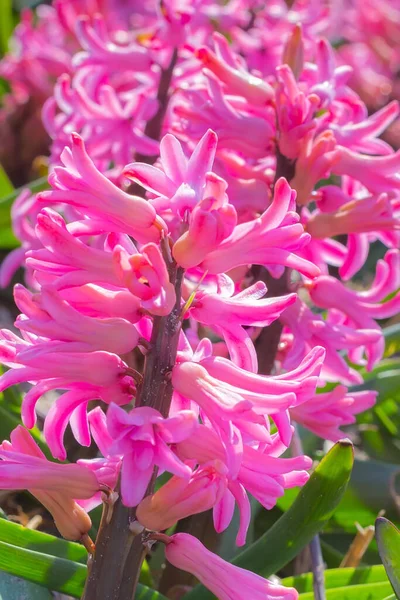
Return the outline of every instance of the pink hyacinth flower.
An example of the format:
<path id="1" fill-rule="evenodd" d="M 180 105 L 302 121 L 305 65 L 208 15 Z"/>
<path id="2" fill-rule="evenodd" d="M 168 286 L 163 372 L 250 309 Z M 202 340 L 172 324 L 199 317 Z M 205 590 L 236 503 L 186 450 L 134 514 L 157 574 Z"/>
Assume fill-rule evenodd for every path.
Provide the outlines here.
<path id="1" fill-rule="evenodd" d="M 346 387 L 339 385 L 333 391 L 317 394 L 308 401 L 290 410 L 291 416 L 299 423 L 323 439 L 330 440 L 335 442 L 344 437 L 344 434 L 340 427 L 355 423 L 355 415 L 364 411 L 372 407 L 376 403 L 377 392 L 368 390 L 356 392 L 348 392 Z"/>
<path id="2" fill-rule="evenodd" d="M 222 241 L 229 237 L 232 233 L 237 222 L 237 214 L 233 205 L 226 202 L 221 202 L 220 197 L 208 196 L 195 207 L 189 217 L 189 228 L 174 244 L 172 252 L 173 256 L 178 264 L 182 267 L 187 269 L 199 265 L 206 257 L 210 252 L 218 248 Z M 212 173 L 207 177 L 210 185 Z M 222 182 L 224 187 L 226 187 L 226 182 Z M 213 176 L 215 182 L 218 178 Z"/>
<path id="3" fill-rule="evenodd" d="M 166 557 L 169 562 L 179 569 L 190 572 L 220 600 L 242 600 L 246 598 L 254 600 L 297 600 L 298 594 L 294 588 L 286 588 L 278 584 L 273 583 L 251 572 L 235 566 L 225 561 L 205 548 L 201 542 L 191 535 L 183 533 L 179 533 L 172 536 L 166 547 Z"/>
<path id="4" fill-rule="evenodd" d="M 185 465 L 170 448 L 169 444 L 180 442 L 191 434 L 198 424 L 197 417 L 193 411 L 182 411 L 174 417 L 164 419 L 158 411 L 149 407 L 142 407 L 134 408 L 128 413 L 116 405 L 111 404 L 107 413 L 107 425 L 110 436 L 113 438 L 112 453 L 122 455 L 121 490 L 124 504 L 128 506 L 136 506 L 143 498 L 153 473 L 154 467 L 157 466 L 180 477 L 189 478 L 192 472 L 189 466 Z"/>
<path id="5" fill-rule="evenodd" d="M 341 382 L 348 385 L 353 385 L 362 382 L 361 376 L 356 370 L 351 368 L 340 351 L 348 351 L 367 344 L 377 342 L 381 337 L 380 331 L 373 329 L 358 329 L 337 323 L 324 320 L 322 316 L 313 312 L 304 302 L 297 298 L 296 302 L 282 314 L 281 319 L 286 326 L 281 343 L 281 351 L 284 355 L 283 362 L 284 369 L 290 369 L 296 366 L 299 360 L 303 359 L 312 348 L 319 346 L 324 348 L 326 353 L 320 376 L 324 381 Z"/>
<path id="6" fill-rule="evenodd" d="M 279 317 L 286 308 L 296 301 L 296 294 L 290 294 L 274 298 L 264 298 L 267 291 L 265 284 L 260 281 L 233 296 L 233 289 L 222 290 L 218 293 L 208 293 L 201 290 L 197 291 L 189 312 L 192 317 L 202 324 L 212 326 L 224 339 L 233 362 L 242 368 L 257 373 L 257 357 L 254 345 L 243 326 L 267 327 Z"/>
<path id="7" fill-rule="evenodd" d="M 303 247 L 310 239 L 299 222 L 299 217 L 295 211 L 295 193 L 284 178 L 280 178 L 275 186 L 273 200 L 265 212 L 257 219 L 236 226 L 231 236 L 222 242 L 219 247 L 208 255 L 201 265 L 203 269 L 215 274 L 225 272 L 238 266 L 250 264 L 267 265 L 283 265 L 297 270 L 311 278 L 315 277 L 319 272 L 318 268 L 308 261 L 296 255 L 295 251 Z"/>
<path id="8" fill-rule="evenodd" d="M 130 195 L 118 188 L 97 169 L 87 154 L 83 140 L 78 134 L 71 134 L 71 148 L 65 148 L 61 156 L 64 167 L 55 167 L 48 179 L 54 190 L 39 193 L 38 199 L 49 204 L 63 203 L 74 207 L 98 221 L 103 224 L 103 231 L 110 231 L 110 224 L 118 231 L 129 234 L 141 242 L 158 241 L 165 226 L 151 205 L 142 198 Z"/>
<path id="9" fill-rule="evenodd" d="M 20 284 L 14 287 L 14 299 L 21 312 L 15 324 L 20 330 L 33 333 L 44 338 L 69 342 L 80 342 L 83 350 L 104 350 L 118 354 L 124 354 L 133 350 L 137 344 L 139 335 L 134 325 L 127 320 L 115 317 L 103 319 L 84 315 L 72 307 L 54 290 L 42 288 L 40 295 L 35 296 Z"/>
<path id="10" fill-rule="evenodd" d="M 227 469 L 221 461 L 215 460 L 196 469 L 190 479 L 184 479 L 174 476 L 156 492 L 142 500 L 136 510 L 136 516 L 142 525 L 148 529 L 161 531 L 173 526 L 180 519 L 209 510 L 217 504 L 226 490 L 226 475 Z"/>
<path id="11" fill-rule="evenodd" d="M 235 504 L 238 504 L 240 519 L 236 542 L 238 546 L 244 545 L 251 517 L 251 508 L 247 493 L 251 494 L 267 509 L 273 508 L 278 500 L 288 488 L 305 485 L 309 477 L 307 470 L 311 468 L 312 460 L 306 456 L 300 456 L 293 458 L 278 458 L 279 454 L 283 453 L 288 448 L 280 441 L 279 435 L 275 434 L 270 437 L 270 443 L 263 445 L 258 449 L 249 445 L 244 445 L 241 461 L 238 467 L 229 468 L 226 474 L 227 480 L 227 488 L 219 502 L 213 508 L 214 526 L 218 532 L 224 531 L 229 525 L 233 517 Z M 210 427 L 200 425 L 195 434 L 175 446 L 179 457 L 184 460 L 195 461 L 199 464 L 206 464 L 215 459 L 229 465 L 229 453 L 220 436 Z"/>
<path id="12" fill-rule="evenodd" d="M 374 329 L 379 331 L 379 327 L 376 323 L 375 319 L 384 319 L 392 316 L 398 312 L 400 307 L 400 293 L 396 293 L 392 298 L 385 300 L 388 295 L 397 291 L 400 285 L 400 250 L 389 250 L 383 259 L 378 261 L 375 280 L 370 290 L 359 292 L 347 288 L 338 280 L 329 276 L 322 276 L 307 285 L 312 301 L 318 306 L 325 309 L 333 309 L 332 318 L 334 322 L 362 329 Z M 384 347 L 384 341 L 382 336 L 380 339 L 365 346 L 365 352 L 367 359 L 367 368 L 371 369 L 382 358 Z M 364 348 L 360 347 L 349 353 L 349 358 L 354 362 L 359 362 Z"/>
<path id="13" fill-rule="evenodd" d="M 142 247 L 141 252 L 130 256 L 123 247 L 118 246 L 114 249 L 113 257 L 117 272 L 123 284 L 136 296 L 140 298 L 142 307 L 147 310 L 152 314 L 160 316 L 169 314 L 172 310 L 176 301 L 176 296 L 174 287 L 169 278 L 169 274 L 163 257 L 159 248 L 154 244 L 150 243 Z"/>
<path id="14" fill-rule="evenodd" d="M 400 225 L 399 218 L 394 215 L 392 204 L 387 194 L 380 194 L 378 197 L 372 196 L 366 198 L 351 200 L 347 203 L 340 206 L 337 211 L 331 213 L 315 211 L 308 220 L 305 229 L 314 238 L 324 238 L 347 234 L 383 231 L 394 231 L 400 229 Z"/>
<path id="15" fill-rule="evenodd" d="M 206 174 L 212 169 L 217 145 L 217 136 L 212 130 L 208 130 L 197 145 L 190 158 L 186 158 L 181 145 L 175 136 L 168 134 L 163 137 L 160 144 L 160 168 L 144 163 L 133 163 L 126 166 L 123 172 L 125 176 L 141 185 L 157 197 L 150 202 L 159 211 L 171 209 L 182 217 L 187 210 L 191 211 L 199 201 L 203 199 L 203 194 L 206 184 Z"/>
<path id="16" fill-rule="evenodd" d="M 246 71 L 243 67 L 242 61 L 233 52 L 226 38 L 221 33 L 214 33 L 213 38 L 216 51 L 215 53 L 206 46 L 199 48 L 196 52 L 196 57 L 202 62 L 203 66 L 209 70 L 225 84 L 228 94 L 244 96 L 249 103 L 255 106 L 264 106 L 272 101 L 274 93 L 272 87 L 265 81 Z"/>
<path id="17" fill-rule="evenodd" d="M 51 209 L 43 209 L 37 218 L 36 233 L 44 248 L 28 251 L 26 263 L 29 267 L 35 270 L 35 277 L 39 282 L 50 283 L 58 290 L 73 286 L 79 286 L 90 283 L 97 283 L 106 284 L 118 287 L 119 283 L 112 260 L 112 254 L 103 250 L 89 246 L 82 241 L 70 231 L 71 227 L 67 226 L 63 218 Z M 85 223 L 92 223 L 86 219 Z"/>
<path id="18" fill-rule="evenodd" d="M 47 460 L 45 456 L 27 430 L 19 425 L 10 435 L 11 442 L 4 441 L 0 446 L 0 489 L 28 489 L 50 512 L 61 535 L 67 539 L 78 540 L 91 529 L 91 521 L 85 510 L 75 502 L 74 498 L 89 499 L 99 490 L 99 483 L 94 473 L 82 465 L 76 464 L 58 464 Z"/>

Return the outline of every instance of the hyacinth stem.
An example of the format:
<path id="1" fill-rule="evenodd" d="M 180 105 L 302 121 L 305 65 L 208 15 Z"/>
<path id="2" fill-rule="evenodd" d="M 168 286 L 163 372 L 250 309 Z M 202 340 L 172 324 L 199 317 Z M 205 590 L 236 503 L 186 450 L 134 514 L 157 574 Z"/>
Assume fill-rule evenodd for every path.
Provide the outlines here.
<path id="1" fill-rule="evenodd" d="M 308 545 L 310 551 L 312 572 L 313 574 L 313 588 L 315 600 L 326 600 L 325 582 L 324 573 L 325 569 L 319 536 L 317 533 Z M 304 454 L 303 445 L 297 428 L 295 424 L 291 448 L 292 454 L 296 456 Z"/>
<path id="2" fill-rule="evenodd" d="M 119 497 L 115 502 L 110 519 L 102 519 L 96 543 L 96 550 L 89 566 L 89 573 L 82 600 L 133 600 L 142 565 L 146 552 L 146 546 L 140 528 L 131 527 L 135 519 L 135 508 L 125 507 Z M 148 406 L 159 410 L 164 416 L 168 415 L 172 394 L 172 386 L 168 375 L 175 363 L 181 324 L 181 315 L 180 304 L 183 269 L 177 267 L 170 257 L 168 249 L 168 240 L 163 240 L 164 257 L 169 268 L 170 280 L 175 286 L 177 300 L 174 308 L 168 316 L 154 318 L 151 347 L 145 358 L 143 381 L 138 393 L 136 406 Z M 155 475 L 146 493 L 151 494 L 154 487 Z"/>

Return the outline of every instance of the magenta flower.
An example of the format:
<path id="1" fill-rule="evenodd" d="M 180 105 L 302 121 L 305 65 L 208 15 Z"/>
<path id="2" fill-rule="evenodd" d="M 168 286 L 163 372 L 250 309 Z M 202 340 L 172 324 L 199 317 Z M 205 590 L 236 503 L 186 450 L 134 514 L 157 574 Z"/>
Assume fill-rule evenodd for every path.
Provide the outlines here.
<path id="1" fill-rule="evenodd" d="M 381 332 L 375 328 L 369 329 L 357 329 L 337 322 L 324 319 L 321 315 L 315 313 L 303 302 L 298 297 L 296 302 L 283 313 L 281 317 L 282 322 L 288 327 L 284 329 L 284 335 L 281 341 L 281 351 L 283 355 L 283 365 L 285 369 L 292 369 L 313 347 L 323 347 L 326 353 L 321 372 L 321 378 L 326 381 L 335 382 L 339 381 L 348 385 L 352 385 L 363 382 L 360 374 L 347 363 L 341 351 L 348 352 L 361 346 L 378 342 L 381 338 Z"/>
<path id="2" fill-rule="evenodd" d="M 314 238 L 321 238 L 332 237 L 345 234 L 384 231 L 394 231 L 400 229 L 400 223 L 398 218 L 394 213 L 392 203 L 387 194 L 382 194 L 377 197 L 372 196 L 356 200 L 352 200 L 347 203 L 340 206 L 336 212 L 323 212 L 315 211 L 308 220 L 305 229 Z"/>
<path id="3" fill-rule="evenodd" d="M 364 411 L 372 407 L 376 403 L 377 392 L 373 391 L 348 392 L 346 387 L 339 385 L 332 391 L 318 394 L 311 400 L 290 410 L 291 415 L 293 419 L 323 439 L 327 439 L 335 442 L 344 437 L 345 434 L 341 431 L 340 427 L 356 423 L 355 415 Z"/>
<path id="4" fill-rule="evenodd" d="M 16 325 L 19 329 L 53 341 L 77 342 L 74 349 L 78 350 L 78 342 L 83 351 L 96 350 L 104 350 L 118 354 L 124 354 L 136 347 L 139 335 L 133 324 L 127 320 L 118 317 L 102 318 L 87 316 L 69 305 L 67 301 L 62 299 L 59 293 L 53 290 L 43 288 L 40 294 L 34 295 L 21 285 L 16 285 L 14 292 L 14 299 L 22 314 L 17 318 Z"/>
<path id="5" fill-rule="evenodd" d="M 236 226 L 231 236 L 222 242 L 217 249 L 208 254 L 201 266 L 211 273 L 221 273 L 241 265 L 251 264 L 270 265 L 283 265 L 297 270 L 310 277 L 314 277 L 319 273 L 319 269 L 309 262 L 296 255 L 295 250 L 300 249 L 310 240 L 299 222 L 299 217 L 294 211 L 295 194 L 285 179 L 281 178 L 276 184 L 274 190 L 274 197 L 269 207 L 260 218 Z"/>
<path id="6" fill-rule="evenodd" d="M 400 271 L 399 267 L 400 255 L 399 250 L 389 250 L 383 260 L 378 261 L 375 280 L 370 290 L 363 292 L 358 292 L 348 289 L 338 280 L 329 276 L 321 276 L 309 285 L 310 296 L 317 306 L 327 309 L 333 309 L 333 319 L 335 323 L 359 329 L 371 329 L 380 330 L 375 320 L 391 317 L 399 311 L 400 303 L 400 294 L 396 293 L 393 297 L 385 301 L 386 296 L 398 290 L 400 282 Z M 367 361 L 367 368 L 371 369 L 382 358 L 384 347 L 384 341 L 381 336 L 377 341 L 366 345 L 365 350 Z M 352 362 L 359 362 L 363 352 L 362 346 L 349 352 L 349 357 Z"/>
<path id="7" fill-rule="evenodd" d="M 171 209 L 183 217 L 186 211 L 191 211 L 204 197 L 207 180 L 207 173 L 211 171 L 214 161 L 217 144 L 217 136 L 213 131 L 208 130 L 197 145 L 190 158 L 186 158 L 181 145 L 174 135 L 168 134 L 164 136 L 160 144 L 160 160 L 161 168 L 143 163 L 132 163 L 123 170 L 125 176 L 140 184 L 157 197 L 150 202 L 159 212 L 167 209 Z"/>
<path id="8" fill-rule="evenodd" d="M 71 148 L 65 148 L 61 157 L 64 167 L 55 167 L 53 172 L 48 178 L 54 190 L 40 193 L 38 197 L 42 201 L 48 203 L 63 203 L 78 209 L 95 219 L 99 220 L 98 227 L 103 223 L 103 231 L 109 231 L 110 224 L 115 230 L 130 234 L 139 241 L 144 242 L 158 240 L 164 227 L 162 220 L 157 216 L 153 207 L 147 202 L 141 198 L 125 193 L 98 171 L 86 152 L 83 140 L 78 134 L 71 134 Z"/>
<path id="9" fill-rule="evenodd" d="M 175 243 L 172 250 L 173 256 L 179 265 L 186 269 L 194 267 L 198 265 L 206 258 L 209 253 L 218 248 L 222 241 L 229 237 L 232 233 L 237 222 L 237 216 L 235 208 L 230 204 L 217 197 L 209 196 L 200 202 L 193 210 L 189 217 L 189 229 Z M 208 177 L 208 183 L 210 183 L 211 177 Z M 225 188 L 226 183 L 222 182 Z"/>
<path id="10" fill-rule="evenodd" d="M 225 85 L 229 94 L 243 96 L 252 104 L 256 106 L 264 106 L 273 100 L 273 88 L 264 80 L 251 74 L 244 69 L 238 56 L 235 56 L 225 37 L 219 33 L 214 33 L 213 38 L 215 49 L 215 53 L 206 46 L 199 48 L 196 53 L 197 58 L 202 62 L 203 66 L 216 75 Z"/>
<path id="11" fill-rule="evenodd" d="M 121 478 L 121 491 L 124 502 L 127 506 L 136 506 L 144 497 L 155 466 L 179 476 L 189 478 L 192 471 L 189 466 L 185 465 L 170 448 L 169 444 L 180 442 L 192 433 L 198 423 L 195 413 L 188 411 L 182 411 L 176 416 L 164 419 L 158 411 L 149 407 L 142 407 L 134 408 L 128 413 L 116 405 L 111 404 L 107 413 L 107 425 L 110 435 L 113 439 L 112 453 L 123 455 Z"/>
<path id="12" fill-rule="evenodd" d="M 137 71 L 147 71 L 150 67 L 152 62 L 149 53 L 142 47 L 132 40 L 126 40 L 126 43 L 117 43 L 108 36 L 105 22 L 101 15 L 97 12 L 91 20 L 85 15 L 80 16 L 74 25 L 77 37 L 83 49 L 84 50 L 74 56 L 73 63 L 75 67 L 94 66 L 99 66 L 103 68 L 108 72 L 124 72 L 133 68 Z"/>
<path id="13" fill-rule="evenodd" d="M 247 492 L 251 494 L 267 509 L 272 509 L 287 488 L 304 485 L 309 477 L 307 471 L 313 463 L 306 455 L 288 459 L 277 457 L 287 449 L 277 434 L 273 434 L 270 438 L 268 443 L 257 446 L 244 445 L 242 457 L 237 465 L 231 465 L 226 472 L 227 482 L 227 488 L 218 503 L 214 505 L 213 513 L 215 529 L 219 532 L 225 531 L 233 518 L 235 503 L 239 506 L 240 522 L 236 542 L 240 546 L 245 544 L 251 517 L 251 510 Z M 182 442 L 176 445 L 176 452 L 181 459 L 188 461 L 196 461 L 199 465 L 207 464 L 216 458 L 222 463 L 229 465 L 229 449 L 214 429 L 201 424 L 194 434 Z"/>
<path id="14" fill-rule="evenodd" d="M 287 588 L 269 581 L 255 574 L 228 563 L 205 548 L 201 542 L 191 535 L 183 533 L 179 533 L 172 536 L 166 547 L 166 559 L 176 567 L 190 572 L 214 594 L 221 600 L 242 600 L 247 597 L 256 600 L 294 600 L 298 599 L 298 594 L 294 588 Z"/>
<path id="15" fill-rule="evenodd" d="M 44 209 L 37 217 L 36 233 L 44 248 L 32 250 L 27 253 L 27 265 L 35 271 L 35 278 L 39 281 L 53 284 L 56 289 L 60 289 L 92 283 L 104 283 L 113 286 L 118 286 L 119 281 L 116 274 L 111 254 L 100 249 L 89 246 L 72 233 L 61 216 L 51 209 Z"/>
<path id="16" fill-rule="evenodd" d="M 240 367 L 257 373 L 257 358 L 254 346 L 244 326 L 264 327 L 269 325 L 281 315 L 296 299 L 296 294 L 290 294 L 276 298 L 264 298 L 267 289 L 264 283 L 258 282 L 239 293 L 233 296 L 233 289 L 222 290 L 218 293 L 208 293 L 200 290 L 196 293 L 195 298 L 190 308 L 190 315 L 200 323 L 211 326 L 223 337 L 230 353 L 232 361 Z"/>

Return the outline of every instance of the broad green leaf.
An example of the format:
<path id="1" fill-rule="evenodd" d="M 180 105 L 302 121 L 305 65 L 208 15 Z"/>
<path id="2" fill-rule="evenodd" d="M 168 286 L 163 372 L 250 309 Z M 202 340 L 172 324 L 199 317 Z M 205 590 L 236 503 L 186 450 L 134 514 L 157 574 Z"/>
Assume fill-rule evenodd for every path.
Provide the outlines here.
<path id="1" fill-rule="evenodd" d="M 61 558 L 56 557 L 23 548 L 0 542 L 0 570 L 38 584 L 48 589 L 66 594 L 78 599 L 82 595 L 87 574 L 87 567 L 82 564 Z M 161 593 L 139 584 L 136 593 L 135 600 L 167 600 Z"/>
<path id="2" fill-rule="evenodd" d="M 0 572 L 0 600 L 20 600 L 24 598 L 32 600 L 52 600 L 52 596 L 48 590 L 36 584 L 17 577 L 4 572 Z M 7 521 L 7 516 L 1 508 L 0 510 L 0 528 L 4 525 L 13 525 L 13 523 Z"/>
<path id="3" fill-rule="evenodd" d="M 371 583 L 384 582 L 388 581 L 384 567 L 381 565 L 376 565 L 371 567 L 353 568 L 346 568 L 330 569 L 325 571 L 325 588 L 327 589 Z M 307 573 L 301 575 L 285 578 L 280 582 L 287 587 L 295 587 L 299 593 L 311 592 L 313 589 L 313 573 Z"/>
<path id="4" fill-rule="evenodd" d="M 79 598 L 83 590 L 84 584 L 86 579 L 87 567 L 79 563 L 56 557 L 15 546 L 0 541 L 0 570 L 38 584 L 52 590 L 57 591 Z"/>
<path id="5" fill-rule="evenodd" d="M 400 599 L 400 531 L 390 521 L 383 517 L 379 517 L 376 521 L 375 530 L 379 553 L 396 596 Z"/>
<path id="6" fill-rule="evenodd" d="M 0 600 L 53 600 L 53 596 L 50 591 L 42 587 L 14 576 L 7 574 L 9 573 L 0 573 Z"/>
<path id="7" fill-rule="evenodd" d="M 380 600 L 390 593 L 390 582 L 379 582 L 377 583 L 372 583 L 364 585 L 358 585 L 334 588 L 326 591 L 326 600 Z M 299 600 L 314 600 L 314 592 L 308 592 L 299 595 Z"/>
<path id="8" fill-rule="evenodd" d="M 321 530 L 332 514 L 343 495 L 350 477 L 353 463 L 353 449 L 351 444 L 346 441 L 337 442 L 318 465 L 307 483 L 301 490 L 293 504 L 281 518 L 263 535 L 252 545 L 241 553 L 233 560 L 233 564 L 265 576 L 275 573 L 295 557 L 302 548 Z M 205 600 L 213 596 L 202 586 L 197 586 L 184 597 L 188 600 Z"/>
<path id="9" fill-rule="evenodd" d="M 8 41 L 12 33 L 13 29 L 12 1 L 12 0 L 1 0 L 0 17 L 0 55 L 4 55 L 8 49 Z"/>
<path id="10" fill-rule="evenodd" d="M 81 563 L 86 565 L 88 555 L 86 550 L 83 545 L 65 540 L 39 531 L 29 529 L 7 520 L 0 519 L 0 541 L 11 545 L 62 558 Z"/>

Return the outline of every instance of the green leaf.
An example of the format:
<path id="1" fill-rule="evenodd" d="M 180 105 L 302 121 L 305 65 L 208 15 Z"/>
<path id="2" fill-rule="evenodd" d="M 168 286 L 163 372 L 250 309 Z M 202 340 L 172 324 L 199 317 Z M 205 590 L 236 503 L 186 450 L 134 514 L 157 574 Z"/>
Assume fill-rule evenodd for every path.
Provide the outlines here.
<path id="1" fill-rule="evenodd" d="M 400 599 L 400 531 L 390 521 L 383 517 L 379 517 L 376 521 L 375 530 L 379 553 L 396 596 Z"/>
<path id="2" fill-rule="evenodd" d="M 2 0 L 1 6 L 0 25 L 0 54 L 3 55 L 8 51 L 8 41 L 12 33 L 13 29 L 12 1 L 13 0 Z"/>
<path id="3" fill-rule="evenodd" d="M 8 520 L 0 519 L 0 541 L 11 545 L 62 558 L 85 564 L 86 564 L 88 556 L 87 552 L 83 545 L 65 540 L 39 531 L 29 529 Z"/>
<path id="4" fill-rule="evenodd" d="M 82 595 L 87 574 L 87 567 L 79 563 L 11 545 L 0 541 L 0 570 L 38 584 L 48 589 L 78 598 Z M 136 593 L 135 600 L 167 600 L 161 593 L 139 584 Z"/>
<path id="5" fill-rule="evenodd" d="M 19 600 L 23 599 L 30 600 L 52 600 L 53 596 L 49 591 L 42 587 L 32 583 L 8 574 L 0 572 L 0 600 Z"/>
<path id="6" fill-rule="evenodd" d="M 376 583 L 372 583 L 364 585 L 357 585 L 345 587 L 340 587 L 328 590 L 326 593 L 326 600 L 382 600 L 390 591 L 390 583 L 380 582 Z M 299 600 L 314 600 L 314 592 L 308 592 L 299 595 Z"/>
<path id="7" fill-rule="evenodd" d="M 275 573 L 295 557 L 302 548 L 320 531 L 331 516 L 343 495 L 350 477 L 353 463 L 353 449 L 351 444 L 346 441 L 337 442 L 315 469 L 308 482 L 300 491 L 293 504 L 281 518 L 263 535 L 252 545 L 241 553 L 233 560 L 233 564 L 266 576 Z M 213 596 L 202 586 L 197 586 L 184 597 L 188 600 L 205 600 Z"/>
<path id="8" fill-rule="evenodd" d="M 376 565 L 371 567 L 353 568 L 346 568 L 330 569 L 325 571 L 325 587 L 327 590 L 339 587 L 343 587 L 370 583 L 387 582 L 387 576 L 383 565 Z M 313 589 L 313 573 L 307 573 L 301 575 L 285 578 L 280 582 L 287 587 L 295 587 L 299 593 L 311 592 Z"/>

